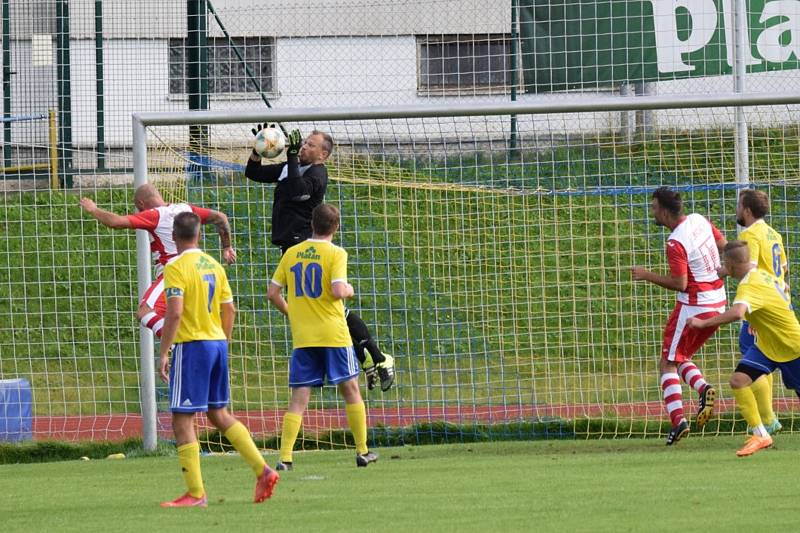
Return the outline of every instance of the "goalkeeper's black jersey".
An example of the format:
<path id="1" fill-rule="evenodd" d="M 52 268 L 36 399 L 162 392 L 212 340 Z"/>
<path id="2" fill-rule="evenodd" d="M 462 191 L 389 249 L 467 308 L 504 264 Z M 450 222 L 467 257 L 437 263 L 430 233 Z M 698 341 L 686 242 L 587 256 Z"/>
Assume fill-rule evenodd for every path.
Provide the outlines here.
<path id="1" fill-rule="evenodd" d="M 285 249 L 311 237 L 311 215 L 314 208 L 323 202 L 328 180 L 327 170 L 324 164 L 300 166 L 296 156 L 290 156 L 286 163 L 262 166 L 259 161 L 248 160 L 245 175 L 251 180 L 264 183 L 277 183 L 274 193 L 271 236 L 272 243 Z"/>

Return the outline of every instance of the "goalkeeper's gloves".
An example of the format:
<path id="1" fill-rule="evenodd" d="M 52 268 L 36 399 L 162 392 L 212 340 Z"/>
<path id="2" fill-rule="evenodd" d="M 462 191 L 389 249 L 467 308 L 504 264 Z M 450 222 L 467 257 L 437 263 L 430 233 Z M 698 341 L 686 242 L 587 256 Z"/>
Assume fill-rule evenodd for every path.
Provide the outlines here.
<path id="1" fill-rule="evenodd" d="M 263 123 L 262 125 L 256 124 L 254 128 L 251 129 L 252 134 L 255 136 L 260 130 L 268 128 L 276 128 L 277 126 L 276 124 L 272 123 Z"/>
<path id="2" fill-rule="evenodd" d="M 301 134 L 299 129 L 293 129 L 289 134 L 287 138 L 287 148 L 286 150 L 287 156 L 297 156 L 301 147 L 303 142 Z"/>

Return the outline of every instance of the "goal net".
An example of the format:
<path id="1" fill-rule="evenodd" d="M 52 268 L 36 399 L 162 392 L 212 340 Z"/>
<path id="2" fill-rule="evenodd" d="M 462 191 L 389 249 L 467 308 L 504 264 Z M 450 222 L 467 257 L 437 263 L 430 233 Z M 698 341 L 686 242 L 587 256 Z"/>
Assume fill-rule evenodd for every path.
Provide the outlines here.
<path id="1" fill-rule="evenodd" d="M 667 428 L 657 374 L 663 328 L 676 295 L 650 284 L 631 282 L 633 264 L 664 272 L 666 231 L 653 222 L 648 206 L 654 189 L 666 184 L 681 192 L 686 211 L 705 214 L 732 240 L 736 234 L 735 205 L 738 192 L 733 108 L 690 108 L 650 110 L 602 111 L 516 114 L 513 142 L 511 117 L 475 106 L 474 112 L 390 112 L 391 116 L 331 121 L 323 113 L 283 112 L 285 128 L 331 132 L 336 146 L 327 164 L 330 179 L 325 200 L 340 207 L 343 225 L 335 240 L 349 252 L 349 277 L 357 293 L 347 304 L 364 318 L 381 348 L 395 357 L 397 378 L 389 392 L 365 391 L 371 440 L 383 443 L 510 438 L 662 435 Z M 239 311 L 231 351 L 232 409 L 268 447 L 274 445 L 288 399 L 287 377 L 291 340 L 286 319 L 268 305 L 265 294 L 281 252 L 270 242 L 273 185 L 251 182 L 242 175 L 251 145 L 251 122 L 208 125 L 208 135 L 190 142 L 186 116 L 178 116 L 178 124 L 147 127 L 147 177 L 171 201 L 184 201 L 224 211 L 231 218 L 238 262 L 228 270 Z M 797 255 L 798 109 L 790 104 L 745 108 L 749 125 L 750 185 L 768 192 L 772 203 L 771 225 L 783 234 L 790 262 Z M 346 444 L 343 403 L 333 386 L 315 392 L 303 421 L 304 447 Z M 709 383 L 724 385 L 738 360 L 737 327 L 722 327 L 695 358 Z M 723 388 L 719 418 L 705 428 L 706 433 L 732 433 L 737 423 L 733 401 Z M 776 386 L 777 410 L 785 417 L 793 416 L 782 387 Z M 216 233 L 208 231 L 202 246 L 219 257 Z M 696 406 L 696 394 L 683 387 L 688 413 Z M 337 118 L 359 115 L 356 110 L 336 112 Z M 165 390 L 159 388 L 160 408 L 165 409 Z M 170 433 L 162 413 L 160 433 Z"/>

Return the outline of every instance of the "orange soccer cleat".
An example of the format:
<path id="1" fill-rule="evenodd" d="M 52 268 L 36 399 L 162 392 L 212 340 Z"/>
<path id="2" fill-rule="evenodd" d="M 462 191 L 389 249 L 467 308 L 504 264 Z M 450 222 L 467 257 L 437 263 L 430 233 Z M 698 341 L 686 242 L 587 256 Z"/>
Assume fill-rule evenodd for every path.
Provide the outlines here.
<path id="1" fill-rule="evenodd" d="M 771 436 L 763 437 L 755 435 L 750 437 L 742 448 L 736 452 L 736 456 L 742 457 L 751 455 L 759 450 L 768 448 L 772 446 L 773 440 Z"/>
<path id="2" fill-rule="evenodd" d="M 260 503 L 270 498 L 276 485 L 280 478 L 277 472 L 271 469 L 269 466 L 265 465 L 261 475 L 258 477 L 255 490 L 254 503 Z"/>
<path id="3" fill-rule="evenodd" d="M 207 507 L 207 498 L 205 494 L 202 497 L 196 498 L 187 493 L 182 496 L 172 501 L 163 502 L 159 505 L 164 508 L 181 507 Z"/>

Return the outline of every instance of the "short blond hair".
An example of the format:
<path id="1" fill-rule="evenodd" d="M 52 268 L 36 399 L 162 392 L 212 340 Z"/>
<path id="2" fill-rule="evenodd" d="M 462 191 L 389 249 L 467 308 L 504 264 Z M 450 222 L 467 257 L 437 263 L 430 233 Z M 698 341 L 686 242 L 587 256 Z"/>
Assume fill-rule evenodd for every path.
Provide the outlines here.
<path id="1" fill-rule="evenodd" d="M 727 243 L 724 249 L 724 255 L 726 259 L 736 263 L 750 263 L 750 254 L 748 246 L 745 241 L 735 240 Z"/>

